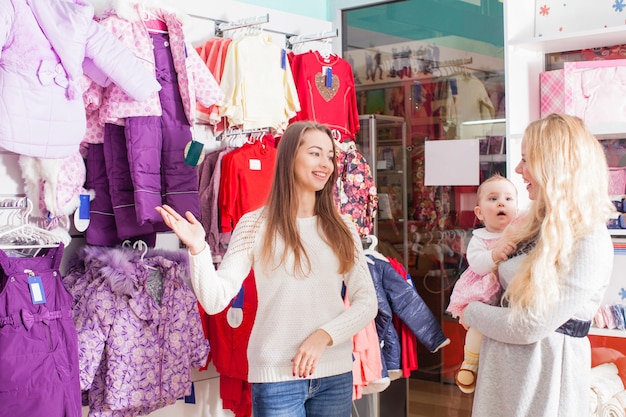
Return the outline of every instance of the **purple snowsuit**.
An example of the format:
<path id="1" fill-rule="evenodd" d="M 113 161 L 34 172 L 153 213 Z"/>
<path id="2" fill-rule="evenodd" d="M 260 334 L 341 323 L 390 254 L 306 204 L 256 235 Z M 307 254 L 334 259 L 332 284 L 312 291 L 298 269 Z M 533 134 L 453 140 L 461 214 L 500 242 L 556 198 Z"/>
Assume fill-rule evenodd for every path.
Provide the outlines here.
<path id="1" fill-rule="evenodd" d="M 125 145 L 122 138 L 122 142 L 114 140 L 116 136 L 111 134 L 106 144 L 106 153 L 104 144 L 90 144 L 87 150 L 86 163 L 87 169 L 85 187 L 95 191 L 96 197 L 90 204 L 90 225 L 85 231 L 85 238 L 88 245 L 105 246 L 114 246 L 119 245 L 126 239 L 133 241 L 142 239 L 148 246 L 153 247 L 156 241 L 156 234 L 152 225 L 147 224 L 141 227 L 135 219 L 134 207 L 124 212 L 114 212 L 111 194 L 115 189 L 110 190 L 109 174 L 119 179 L 112 182 L 118 186 L 130 186 L 130 175 L 127 160 L 125 156 Z M 107 125 L 112 129 L 123 129 L 123 127 L 112 125 Z M 117 224 L 122 225 L 119 231 Z M 105 135 L 111 133 L 105 131 Z"/>
<path id="2" fill-rule="evenodd" d="M 107 140 L 124 141 L 126 145 L 129 172 L 132 183 L 125 183 L 109 176 L 111 196 L 119 233 L 124 233 L 123 229 L 128 222 L 119 220 L 135 215 L 137 224 L 144 226 L 155 225 L 157 231 L 167 230 L 159 213 L 155 209 L 156 205 L 167 204 L 180 212 L 190 211 L 197 217 L 201 216 L 198 189 L 198 178 L 196 168 L 185 164 L 184 148 L 192 138 L 189 122 L 185 114 L 177 80 L 177 74 L 175 70 L 167 34 L 151 34 L 154 47 L 155 68 L 157 81 L 162 85 L 159 94 L 162 110 L 162 116 L 149 116 L 127 117 L 123 128 L 109 124 L 105 124 L 105 154 Z M 118 158 L 119 153 L 111 157 Z"/>
<path id="3" fill-rule="evenodd" d="M 77 335 L 72 318 L 72 297 L 63 285 L 59 268 L 63 252 L 63 244 L 57 248 L 47 249 L 44 256 L 29 258 L 10 257 L 0 249 L 0 417 L 28 416 L 33 417 L 82 417 Z M 46 302 L 34 305 L 29 288 L 30 277 L 40 277 Z"/>

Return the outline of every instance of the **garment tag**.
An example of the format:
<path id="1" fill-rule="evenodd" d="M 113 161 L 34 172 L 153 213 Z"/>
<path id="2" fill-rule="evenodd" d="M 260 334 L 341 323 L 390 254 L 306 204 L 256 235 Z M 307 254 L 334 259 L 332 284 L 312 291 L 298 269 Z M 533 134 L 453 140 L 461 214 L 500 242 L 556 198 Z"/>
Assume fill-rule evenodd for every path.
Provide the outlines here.
<path id="1" fill-rule="evenodd" d="M 243 308 L 245 296 L 245 290 L 243 285 L 236 297 L 232 300 L 231 305 L 227 312 L 227 323 L 233 328 L 238 328 L 242 324 L 243 320 Z"/>
<path id="2" fill-rule="evenodd" d="M 184 397 L 184 403 L 189 404 L 196 404 L 195 391 L 194 381 L 191 384 L 191 390 L 190 394 Z"/>
<path id="3" fill-rule="evenodd" d="M 287 61 L 286 50 L 284 49 L 282 49 L 281 56 L 281 69 L 285 70 L 286 68 L 286 59 Z"/>
<path id="4" fill-rule="evenodd" d="M 252 170 L 261 170 L 261 161 L 257 159 L 250 159 L 249 162 L 249 169 Z"/>
<path id="5" fill-rule="evenodd" d="M 458 96 L 458 89 L 457 80 L 454 78 L 450 78 L 449 81 L 452 95 L 456 96 L 457 94 Z"/>
<path id="6" fill-rule="evenodd" d="M 32 303 L 35 304 L 42 304 L 46 303 L 45 293 L 42 281 L 40 276 L 29 276 L 28 280 Z"/>
<path id="7" fill-rule="evenodd" d="M 327 88 L 332 88 L 332 68 L 330 67 L 326 67 L 326 80 L 325 84 Z"/>
<path id="8" fill-rule="evenodd" d="M 74 213 L 74 225 L 77 231 L 84 232 L 88 227 L 90 223 L 90 195 L 85 194 L 81 194 L 79 199 L 80 203 L 79 208 Z"/>
<path id="9" fill-rule="evenodd" d="M 82 219 L 90 219 L 90 195 L 86 194 L 81 194 L 79 199 L 80 203 L 79 208 L 79 218 Z"/>
<path id="10" fill-rule="evenodd" d="M 245 294 L 245 288 L 242 286 L 239 292 L 236 297 L 232 300 L 232 307 L 239 308 L 243 308 L 244 304 Z"/>
<path id="11" fill-rule="evenodd" d="M 414 100 L 416 103 L 421 103 L 422 91 L 422 86 L 420 82 L 419 81 L 415 81 L 413 86 L 413 90 Z"/>
<path id="12" fill-rule="evenodd" d="M 190 166 L 197 166 L 204 158 L 204 144 L 198 141 L 193 140 L 186 144 L 185 151 L 185 158 L 184 163 Z"/>

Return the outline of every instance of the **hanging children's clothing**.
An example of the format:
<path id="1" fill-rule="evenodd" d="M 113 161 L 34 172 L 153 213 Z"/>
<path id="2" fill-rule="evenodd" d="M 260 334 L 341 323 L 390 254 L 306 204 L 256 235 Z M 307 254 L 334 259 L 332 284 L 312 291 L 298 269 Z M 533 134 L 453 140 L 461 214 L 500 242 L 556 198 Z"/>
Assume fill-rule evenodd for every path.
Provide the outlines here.
<path id="1" fill-rule="evenodd" d="M 113 124 L 106 124 L 104 131 L 104 163 L 108 187 L 107 194 L 97 195 L 94 200 L 102 200 L 107 195 L 110 197 L 116 228 L 117 237 L 120 242 L 127 239 L 132 239 L 138 236 L 155 235 L 156 230 L 153 224 L 144 222 L 141 225 L 137 218 L 135 192 L 135 188 L 132 181 L 131 168 L 127 154 L 127 149 L 125 133 L 125 126 L 120 126 Z M 161 232 L 166 230 L 165 225 L 161 225 Z M 98 205 L 106 203 L 99 201 Z M 90 224 L 89 228 L 95 227 Z M 149 240 L 155 240 L 155 237 Z"/>
<path id="2" fill-rule="evenodd" d="M 178 398 L 189 394 L 191 389 L 190 370 L 203 365 L 210 348 L 203 334 L 195 295 L 185 281 L 188 280 L 188 257 L 185 251 L 150 250 L 144 255 L 131 248 L 108 248 L 85 246 L 79 250 L 75 261 L 64 280 L 74 296 L 73 314 L 78 336 L 80 356 L 80 388 L 89 391 L 89 417 L 102 416 L 127 417 L 144 415 L 173 403 Z"/>
<path id="3" fill-rule="evenodd" d="M 224 68 L 227 52 L 232 39 L 228 38 L 220 38 L 216 37 L 208 40 L 201 46 L 196 48 L 201 58 L 206 64 L 208 69 L 213 75 L 218 83 L 220 84 Z M 197 107 L 198 112 L 197 115 L 198 121 L 213 125 L 214 132 L 216 135 L 225 130 L 228 126 L 227 119 L 220 116 L 219 105 L 216 104 L 208 107 L 204 106 L 198 102 Z"/>
<path id="4" fill-rule="evenodd" d="M 170 47 L 170 38 L 168 34 L 149 33 L 152 41 L 157 80 L 162 87 L 158 94 L 162 112 L 162 116 L 150 116 L 128 117 L 125 121 L 125 129 L 126 145 L 132 182 L 134 189 L 135 209 L 138 225 L 162 223 L 162 218 L 154 208 L 162 204 L 167 204 L 182 213 L 189 211 L 200 217 L 197 174 L 196 167 L 185 164 L 185 148 L 192 139 L 190 124 L 186 116 L 173 57 L 174 52 Z"/>
<path id="5" fill-rule="evenodd" d="M 370 260 L 368 265 L 374 284 L 378 298 L 379 312 L 375 320 L 382 347 L 382 358 L 385 371 L 401 369 L 401 349 L 400 340 L 392 322 L 393 315 L 399 317 L 409 328 L 421 343 L 431 352 L 435 352 L 450 343 L 450 339 L 446 338 L 440 325 L 426 304 L 409 282 L 404 279 L 394 268 L 388 260 L 381 260 L 378 256 L 373 256 L 366 251 L 366 255 Z"/>
<path id="6" fill-rule="evenodd" d="M 0 147 L 19 154 L 45 158 L 61 158 L 77 153 L 85 130 L 85 111 L 81 100 L 80 79 L 84 72 L 98 81 L 117 82 L 120 90 L 140 101 L 159 88 L 153 76 L 128 49 L 93 21 L 93 8 L 84 2 L 68 0 L 35 1 L 19 0 L 7 0 L 0 3 L 2 55 L 0 59 L 0 98 L 4 104 L 0 106 Z"/>
<path id="7" fill-rule="evenodd" d="M 233 411 L 236 417 L 250 417 L 252 412 L 251 388 L 248 382 L 248 365 L 247 352 L 249 339 L 255 319 L 258 302 L 255 278 L 252 270 L 244 280 L 240 292 L 222 312 L 212 315 L 202 313 L 201 317 L 206 334 L 212 348 L 209 357 L 220 376 L 220 396 L 224 408 Z"/>
<path id="8" fill-rule="evenodd" d="M 334 192 L 334 200 L 337 207 L 342 214 L 346 215 L 355 222 L 359 234 L 362 238 L 372 233 L 378 207 L 378 195 L 370 166 L 362 154 L 358 152 L 354 141 L 348 141 L 343 143 L 338 143 L 337 164 L 338 177 Z"/>
<path id="9" fill-rule="evenodd" d="M 99 17 L 99 22 L 132 50 L 156 75 L 162 90 L 141 101 L 134 101 L 113 84 L 102 91 L 89 90 L 84 98 L 85 103 L 93 107 L 97 106 L 98 122 L 110 137 L 126 146 L 121 155 L 127 159 L 130 182 L 122 187 L 113 179 L 109 177 L 109 187 L 111 198 L 120 202 L 112 204 L 117 218 L 119 210 L 124 214 L 119 216 L 129 219 L 131 210 L 136 219 L 135 233 L 151 233 L 168 229 L 154 207 L 163 204 L 170 205 L 180 212 L 191 211 L 195 216 L 200 217 L 197 170 L 185 162 L 186 147 L 192 142 L 191 125 L 195 122 L 196 100 L 207 107 L 218 102 L 223 98 L 223 94 L 215 79 L 198 55 L 195 49 L 186 43 L 182 23 L 173 11 L 157 8 L 144 8 L 145 4 L 130 2 L 105 11 Z M 146 15 L 158 22 L 165 30 L 154 31 L 150 24 L 151 20 L 143 20 Z M 117 221 L 118 238 L 123 239 L 129 235 L 123 231 L 126 226 Z"/>
<path id="10" fill-rule="evenodd" d="M 220 225 L 219 204 L 218 200 L 221 177 L 221 169 L 223 158 L 226 155 L 236 149 L 228 146 L 226 148 L 206 154 L 204 159 L 199 168 L 199 189 L 201 212 L 201 216 L 200 220 L 205 230 L 205 240 L 209 246 L 214 259 L 214 263 L 219 263 L 222 257 L 226 252 L 227 246 L 230 239 L 231 232 L 221 232 Z"/>
<path id="11" fill-rule="evenodd" d="M 218 201 L 218 206 L 220 214 L 220 231 L 225 232 L 231 232 L 241 217 L 246 213 L 259 208 L 266 202 L 273 180 L 276 157 L 276 150 L 273 137 L 265 134 L 261 139 L 254 140 L 231 152 L 224 155 L 222 161 Z"/>
<path id="12" fill-rule="evenodd" d="M 0 417 L 28 416 L 49 416 L 82 417 L 81 404 L 77 334 L 72 317 L 72 297 L 64 287 L 59 269 L 64 248 L 62 243 L 56 248 L 45 249 L 42 256 L 27 258 L 11 257 L 0 249 Z"/>
<path id="13" fill-rule="evenodd" d="M 291 69 L 287 60 L 285 50 L 272 43 L 267 34 L 262 33 L 242 36 L 233 40 L 228 48 L 221 81 L 221 86 L 226 96 L 220 105 L 221 115 L 228 118 L 230 125 L 240 126 L 244 129 L 272 128 L 281 131 L 285 129 L 291 119 L 300 109 L 300 104 Z"/>
<path id="14" fill-rule="evenodd" d="M 326 57 L 321 55 L 319 51 L 311 51 L 291 56 L 291 66 L 301 108 L 293 120 L 309 120 L 326 125 L 339 133 L 338 141 L 353 139 L 360 129 L 353 72 L 349 63 L 339 56 L 332 54 Z"/>

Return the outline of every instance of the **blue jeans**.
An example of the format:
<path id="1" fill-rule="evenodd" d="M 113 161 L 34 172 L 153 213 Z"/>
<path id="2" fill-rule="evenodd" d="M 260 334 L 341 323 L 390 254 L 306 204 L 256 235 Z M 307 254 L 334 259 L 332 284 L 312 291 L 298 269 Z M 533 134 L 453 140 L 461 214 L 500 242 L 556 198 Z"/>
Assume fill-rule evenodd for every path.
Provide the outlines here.
<path id="1" fill-rule="evenodd" d="M 316 379 L 308 379 L 271 383 L 251 383 L 253 413 L 254 417 L 351 417 L 353 386 L 352 371 L 339 375 Z"/>

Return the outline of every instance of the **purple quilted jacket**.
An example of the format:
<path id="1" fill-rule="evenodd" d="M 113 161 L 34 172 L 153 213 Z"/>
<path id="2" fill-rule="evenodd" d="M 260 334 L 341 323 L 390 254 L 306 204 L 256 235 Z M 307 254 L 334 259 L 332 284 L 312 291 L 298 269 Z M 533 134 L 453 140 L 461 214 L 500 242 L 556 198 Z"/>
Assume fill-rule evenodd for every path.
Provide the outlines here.
<path id="1" fill-rule="evenodd" d="M 191 389 L 190 370 L 204 365 L 210 347 L 204 336 L 195 296 L 184 280 L 188 278 L 188 254 L 183 251 L 149 250 L 142 263 L 139 252 L 129 248 L 108 248 L 87 246 L 78 251 L 77 258 L 64 280 L 74 298 L 73 314 L 78 334 L 81 390 L 89 390 L 89 416 L 119 416 L 129 417 L 148 414 L 155 410 L 174 403 L 176 399 L 189 394 Z M 160 283 L 154 292 L 151 287 Z"/>

